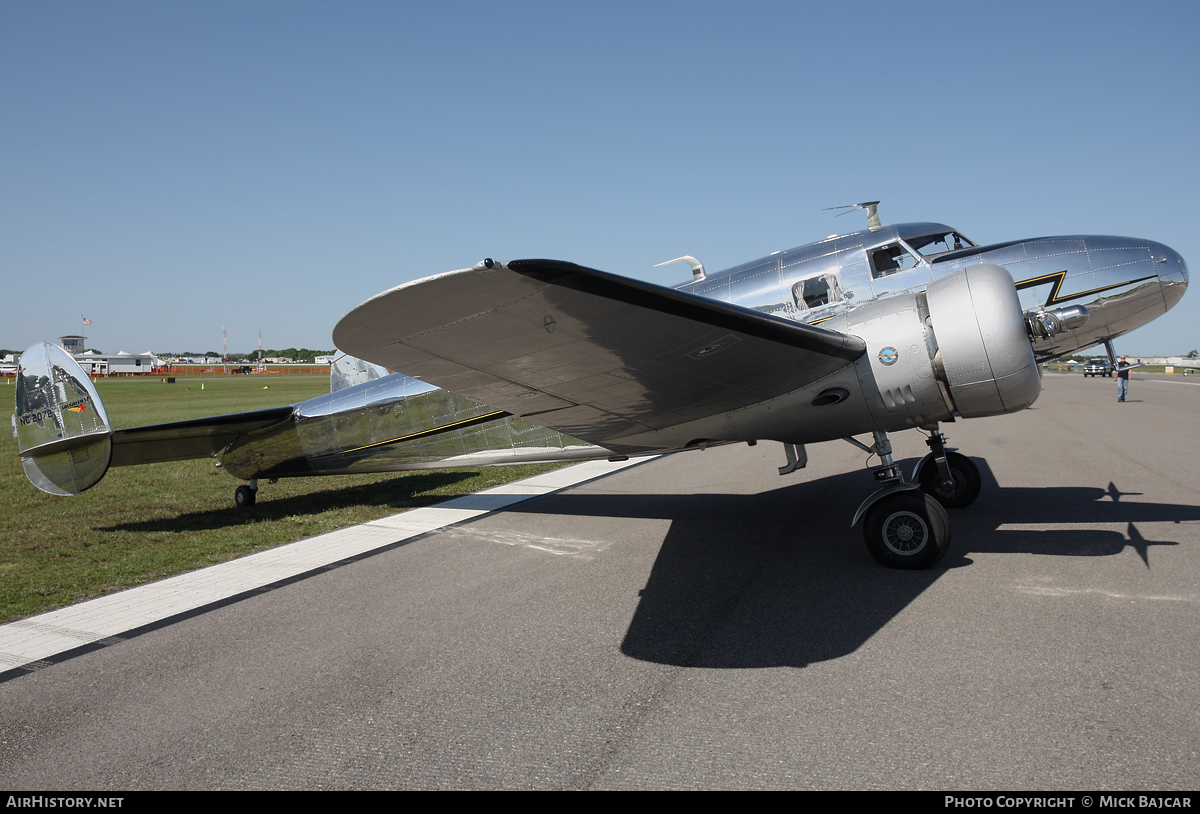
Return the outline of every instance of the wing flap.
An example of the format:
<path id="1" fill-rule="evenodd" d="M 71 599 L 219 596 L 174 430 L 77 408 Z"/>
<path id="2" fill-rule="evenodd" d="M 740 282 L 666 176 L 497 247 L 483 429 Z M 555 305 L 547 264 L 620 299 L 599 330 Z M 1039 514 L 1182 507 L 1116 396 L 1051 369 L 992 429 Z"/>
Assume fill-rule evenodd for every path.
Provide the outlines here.
<path id="1" fill-rule="evenodd" d="M 793 391 L 849 364 L 866 350 L 861 339 L 560 261 L 525 260 L 452 272 L 397 287 L 358 306 L 339 322 L 333 336 L 341 350 L 597 444 L 636 432 L 659 429 L 757 403 Z"/>

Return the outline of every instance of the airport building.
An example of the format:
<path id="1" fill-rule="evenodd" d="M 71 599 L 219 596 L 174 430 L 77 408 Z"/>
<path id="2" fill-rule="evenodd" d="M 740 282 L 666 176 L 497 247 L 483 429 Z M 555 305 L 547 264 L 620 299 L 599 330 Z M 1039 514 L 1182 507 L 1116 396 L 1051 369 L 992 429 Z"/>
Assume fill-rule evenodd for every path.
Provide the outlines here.
<path id="1" fill-rule="evenodd" d="M 59 343 L 75 360 L 85 372 L 92 375 L 135 374 L 148 374 L 162 366 L 161 360 L 149 351 L 139 354 L 133 354 L 121 351 L 116 354 L 104 354 L 85 350 L 86 336 L 62 336 Z"/>
<path id="2" fill-rule="evenodd" d="M 86 349 L 86 337 L 78 335 L 60 336 L 60 346 L 70 354 L 74 356 L 84 353 Z"/>

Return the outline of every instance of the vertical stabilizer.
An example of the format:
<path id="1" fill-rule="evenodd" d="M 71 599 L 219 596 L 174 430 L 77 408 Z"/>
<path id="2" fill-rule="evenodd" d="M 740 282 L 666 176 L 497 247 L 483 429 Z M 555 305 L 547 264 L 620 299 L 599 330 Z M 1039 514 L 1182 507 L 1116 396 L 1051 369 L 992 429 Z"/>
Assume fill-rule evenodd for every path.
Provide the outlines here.
<path id="1" fill-rule="evenodd" d="M 389 375 L 390 371 L 383 367 L 346 354 L 342 354 L 335 358 L 331 366 L 330 392 L 334 392 Z"/>
<path id="2" fill-rule="evenodd" d="M 12 421 L 25 474 L 36 487 L 51 494 L 70 495 L 78 494 L 99 482 L 108 468 L 112 452 L 112 432 L 103 406 L 93 383 L 68 353 L 58 346 L 44 342 L 30 347 L 21 357 L 17 368 L 15 411 Z"/>

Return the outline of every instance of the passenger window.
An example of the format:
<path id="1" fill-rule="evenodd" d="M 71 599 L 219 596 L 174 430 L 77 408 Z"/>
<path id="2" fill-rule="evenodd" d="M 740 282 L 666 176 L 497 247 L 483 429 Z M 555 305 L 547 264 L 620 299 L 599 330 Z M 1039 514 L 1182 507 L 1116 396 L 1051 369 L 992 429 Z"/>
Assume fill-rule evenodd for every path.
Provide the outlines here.
<path id="1" fill-rule="evenodd" d="M 793 297 L 798 311 L 809 310 L 843 300 L 837 278 L 833 273 L 819 276 L 799 281 L 793 285 L 792 290 Z"/>

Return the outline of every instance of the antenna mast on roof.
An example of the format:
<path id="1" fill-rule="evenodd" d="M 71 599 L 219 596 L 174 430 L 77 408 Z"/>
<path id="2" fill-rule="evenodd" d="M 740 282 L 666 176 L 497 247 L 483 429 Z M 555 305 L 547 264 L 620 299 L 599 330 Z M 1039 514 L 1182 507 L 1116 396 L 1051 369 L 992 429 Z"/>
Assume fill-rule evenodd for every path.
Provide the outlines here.
<path id="1" fill-rule="evenodd" d="M 873 232 L 881 231 L 882 227 L 877 208 L 879 201 L 873 201 L 850 205 L 826 208 L 821 211 L 829 211 L 837 209 L 845 209 L 849 211 L 839 213 L 836 217 L 847 214 L 851 211 L 858 209 L 866 209 L 868 217 L 868 229 Z"/>
<path id="2" fill-rule="evenodd" d="M 698 282 L 706 280 L 705 268 L 702 263 L 692 256 L 684 256 L 655 265 L 655 268 L 679 262 L 684 262 L 688 264 L 692 270 L 694 281 Z"/>

